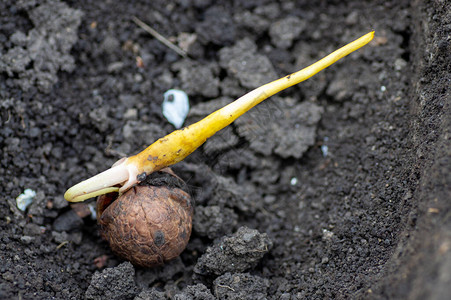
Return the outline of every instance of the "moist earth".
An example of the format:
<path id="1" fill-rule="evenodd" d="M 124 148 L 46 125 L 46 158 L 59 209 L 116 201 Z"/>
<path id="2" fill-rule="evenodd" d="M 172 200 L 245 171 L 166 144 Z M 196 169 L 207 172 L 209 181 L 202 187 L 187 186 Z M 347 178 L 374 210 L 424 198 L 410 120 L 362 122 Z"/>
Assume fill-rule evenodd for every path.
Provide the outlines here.
<path id="1" fill-rule="evenodd" d="M 377 299 L 444 299 L 451 294 L 451 164 L 450 37 L 451 9 L 448 1 L 232 1 L 216 2 L 208 0 L 146 1 L 135 3 L 113 1 L 8 0 L 0 2 L 0 229 L 0 299 L 323 299 L 328 298 Z M 188 184 L 196 205 L 191 240 L 181 256 L 161 267 L 151 269 L 139 268 L 114 256 L 99 234 L 92 209 L 93 199 L 85 205 L 69 205 L 62 196 L 67 188 L 111 166 L 117 159 L 139 152 L 155 140 L 174 130 L 161 111 L 164 92 L 172 88 L 187 91 L 192 109 L 184 125 L 192 123 L 257 86 L 304 67 L 371 30 L 376 30 L 373 42 L 300 85 L 291 88 L 257 106 L 172 169 Z M 144 21 L 187 54 L 181 56 L 154 38 L 132 21 L 134 16 Z M 16 198 L 28 188 L 37 193 L 25 211 L 17 209 Z"/>

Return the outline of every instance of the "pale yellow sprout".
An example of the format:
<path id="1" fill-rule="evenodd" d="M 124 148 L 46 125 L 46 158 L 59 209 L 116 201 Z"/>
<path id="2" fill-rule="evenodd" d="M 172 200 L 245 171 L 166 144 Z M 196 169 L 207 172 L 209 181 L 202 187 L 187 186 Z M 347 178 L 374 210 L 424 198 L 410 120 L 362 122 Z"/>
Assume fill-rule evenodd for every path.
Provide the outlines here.
<path id="1" fill-rule="evenodd" d="M 121 159 L 109 169 L 70 188 L 64 196 L 67 201 L 78 202 L 100 195 L 112 192 L 122 193 L 138 183 L 142 176 L 137 175 L 146 175 L 181 161 L 203 144 L 206 140 L 220 130 L 224 128 L 253 107 L 271 96 L 285 89 L 301 82 L 311 77 L 347 55 L 369 43 L 375 36 L 373 31 L 346 45 L 313 64 L 301 70 L 259 87 L 206 117 L 198 122 L 184 128 L 175 131 L 164 137 L 159 139 L 144 150 L 136 155 Z"/>

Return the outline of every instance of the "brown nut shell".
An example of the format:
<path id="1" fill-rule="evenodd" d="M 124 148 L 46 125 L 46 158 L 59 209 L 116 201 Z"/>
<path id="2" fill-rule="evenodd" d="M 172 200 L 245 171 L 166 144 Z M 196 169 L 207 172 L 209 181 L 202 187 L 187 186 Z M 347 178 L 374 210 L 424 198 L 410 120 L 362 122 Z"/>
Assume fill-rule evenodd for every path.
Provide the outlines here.
<path id="1" fill-rule="evenodd" d="M 158 266 L 178 256 L 186 247 L 191 233 L 193 210 L 189 194 L 178 188 L 163 186 L 140 185 L 132 188 L 111 203 L 112 194 L 99 197 L 97 205 L 99 215 L 98 220 L 102 237 L 108 241 L 114 253 L 136 265 L 146 267 Z"/>

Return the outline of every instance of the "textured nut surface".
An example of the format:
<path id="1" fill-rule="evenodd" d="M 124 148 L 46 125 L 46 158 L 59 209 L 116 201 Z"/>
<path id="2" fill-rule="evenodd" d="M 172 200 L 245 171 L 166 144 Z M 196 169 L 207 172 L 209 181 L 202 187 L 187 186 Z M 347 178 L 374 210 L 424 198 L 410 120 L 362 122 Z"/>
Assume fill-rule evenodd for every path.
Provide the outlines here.
<path id="1" fill-rule="evenodd" d="M 114 253 L 136 265 L 147 267 L 157 266 L 178 256 L 186 248 L 191 232 L 193 210 L 189 194 L 178 188 L 172 188 L 164 186 L 156 186 L 145 185 L 133 187 L 105 208 L 104 203 L 108 203 L 108 195 L 98 198 L 98 211 L 101 215 L 98 219 L 102 236 L 108 241 Z"/>

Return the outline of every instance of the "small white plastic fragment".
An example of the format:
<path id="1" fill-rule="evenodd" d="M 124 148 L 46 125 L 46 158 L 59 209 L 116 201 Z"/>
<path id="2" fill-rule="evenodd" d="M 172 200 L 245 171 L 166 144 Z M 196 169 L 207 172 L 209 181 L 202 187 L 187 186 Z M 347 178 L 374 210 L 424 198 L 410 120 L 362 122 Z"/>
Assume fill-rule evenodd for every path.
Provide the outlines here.
<path id="1" fill-rule="evenodd" d="M 28 206 L 33 202 L 35 195 L 36 197 L 36 192 L 33 190 L 29 189 L 25 189 L 24 192 L 25 193 L 20 194 L 16 199 L 16 204 L 18 208 L 22 211 L 25 211 Z"/>
<path id="2" fill-rule="evenodd" d="M 174 89 L 170 89 L 164 93 L 164 100 L 162 104 L 162 111 L 164 116 L 168 121 L 170 123 L 174 125 L 176 129 L 181 128 L 188 114 L 189 110 L 189 102 L 187 94 L 183 91 Z"/>
<path id="3" fill-rule="evenodd" d="M 327 143 L 329 139 L 328 137 L 324 137 L 324 143 L 321 147 L 321 152 L 322 150 L 323 157 L 327 157 L 328 155 L 328 146 L 325 144 Z"/>
<path id="4" fill-rule="evenodd" d="M 92 220 L 96 220 L 97 218 L 97 214 L 95 204 L 88 204 L 88 207 L 91 213 L 91 218 Z"/>

